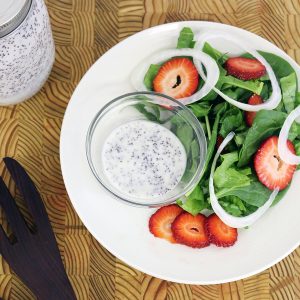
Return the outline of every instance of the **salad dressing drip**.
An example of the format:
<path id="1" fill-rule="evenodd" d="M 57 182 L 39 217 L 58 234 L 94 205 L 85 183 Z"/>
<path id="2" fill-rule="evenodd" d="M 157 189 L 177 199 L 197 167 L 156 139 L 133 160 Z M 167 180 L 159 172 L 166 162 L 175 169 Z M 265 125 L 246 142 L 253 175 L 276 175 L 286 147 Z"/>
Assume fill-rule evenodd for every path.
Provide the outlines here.
<path id="1" fill-rule="evenodd" d="M 184 147 L 178 138 L 168 129 L 158 124 L 148 121 L 140 120 L 136 120 L 121 125 L 112 131 L 105 141 L 102 152 L 102 159 L 104 168 L 104 172 L 112 186 L 128 195 L 148 199 L 165 195 L 169 191 L 176 187 L 185 171 L 186 165 L 186 153 Z"/>

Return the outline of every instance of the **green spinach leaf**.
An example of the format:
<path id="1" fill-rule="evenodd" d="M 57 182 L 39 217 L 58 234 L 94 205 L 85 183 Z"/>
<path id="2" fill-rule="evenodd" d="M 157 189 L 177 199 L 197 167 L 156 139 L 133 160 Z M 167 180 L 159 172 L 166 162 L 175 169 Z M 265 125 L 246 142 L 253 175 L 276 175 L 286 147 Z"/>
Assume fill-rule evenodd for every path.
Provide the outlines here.
<path id="1" fill-rule="evenodd" d="M 199 118 L 207 116 L 210 111 L 211 107 L 213 106 L 206 102 L 196 102 L 198 103 L 194 103 L 188 106 L 190 108 L 197 118 Z"/>
<path id="2" fill-rule="evenodd" d="M 262 51 L 257 51 L 265 58 L 272 68 L 277 78 L 279 79 L 287 76 L 294 72 L 295 72 L 291 65 L 284 59 L 274 54 Z"/>
<path id="3" fill-rule="evenodd" d="M 238 167 L 246 166 L 250 161 L 253 154 L 257 151 L 259 146 L 263 140 L 272 135 L 278 132 L 282 126 L 286 118 L 286 114 L 281 112 L 269 110 L 262 110 L 257 112 L 256 116 L 252 125 L 247 134 L 244 142 L 239 154 L 239 158 Z"/>
<path id="4" fill-rule="evenodd" d="M 232 108 L 226 112 L 221 120 L 221 127 L 219 133 L 220 133 L 222 137 L 226 137 L 230 131 L 234 130 L 240 127 L 244 122 L 244 119 L 241 110 L 240 110 L 236 108 Z"/>
<path id="5" fill-rule="evenodd" d="M 219 199 L 222 199 L 223 197 L 232 196 L 238 197 L 240 199 L 244 202 L 250 205 L 258 208 L 264 205 L 269 198 L 272 192 L 258 181 L 257 176 L 251 176 L 251 181 L 250 185 L 245 186 L 241 187 L 230 187 L 219 190 L 216 194 Z M 274 205 L 280 201 L 288 190 L 288 186 L 287 188 L 279 192 L 274 200 L 273 205 Z"/>

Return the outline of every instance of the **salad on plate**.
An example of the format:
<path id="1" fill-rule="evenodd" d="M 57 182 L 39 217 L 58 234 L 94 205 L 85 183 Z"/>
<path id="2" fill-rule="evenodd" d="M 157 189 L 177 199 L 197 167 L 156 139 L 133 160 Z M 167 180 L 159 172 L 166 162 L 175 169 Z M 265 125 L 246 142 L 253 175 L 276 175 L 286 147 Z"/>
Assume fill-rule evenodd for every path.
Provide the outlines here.
<path id="1" fill-rule="evenodd" d="M 300 97 L 296 72 L 286 60 L 274 54 L 254 49 L 243 40 L 213 31 L 199 34 L 193 32 L 191 28 L 185 27 L 180 32 L 176 49 L 162 50 L 147 59 L 134 70 L 131 80 L 137 90 L 147 90 L 165 94 L 174 98 L 187 105 L 198 119 L 204 129 L 208 145 L 205 166 L 200 181 L 191 193 L 183 199 L 178 199 L 177 203 L 159 208 L 149 219 L 149 230 L 156 237 L 195 248 L 202 248 L 214 244 L 220 247 L 228 247 L 234 245 L 238 237 L 238 229 L 251 227 L 271 207 L 281 201 L 290 186 L 300 160 L 300 125 L 297 121 L 300 115 Z M 193 153 L 193 137 L 175 116 L 171 124 L 184 146 L 187 153 Z M 212 46 L 211 41 L 226 39 L 241 49 L 241 54 L 236 56 L 223 52 Z M 150 110 L 140 110 L 149 120 L 161 123 L 160 114 Z M 162 111 L 169 107 L 161 107 Z M 188 164 L 193 164 L 192 159 Z"/>

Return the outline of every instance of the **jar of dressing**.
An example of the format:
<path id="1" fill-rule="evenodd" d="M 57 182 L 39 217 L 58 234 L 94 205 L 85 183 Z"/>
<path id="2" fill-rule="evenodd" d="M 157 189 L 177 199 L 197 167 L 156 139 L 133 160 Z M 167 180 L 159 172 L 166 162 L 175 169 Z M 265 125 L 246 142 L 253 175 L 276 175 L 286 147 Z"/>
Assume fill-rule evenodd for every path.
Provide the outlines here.
<path id="1" fill-rule="evenodd" d="M 43 0 L 0 0 L 0 105 L 9 105 L 18 103 L 29 98 L 38 92 L 47 79 L 51 71 L 55 56 L 55 48 L 47 9 Z"/>

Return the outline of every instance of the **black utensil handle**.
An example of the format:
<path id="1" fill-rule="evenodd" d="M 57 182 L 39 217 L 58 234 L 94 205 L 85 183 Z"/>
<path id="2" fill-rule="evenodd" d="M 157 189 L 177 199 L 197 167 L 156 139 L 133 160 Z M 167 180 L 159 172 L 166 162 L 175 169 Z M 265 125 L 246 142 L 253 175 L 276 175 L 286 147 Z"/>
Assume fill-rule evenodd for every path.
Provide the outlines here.
<path id="1" fill-rule="evenodd" d="M 74 291 L 68 279 L 63 283 L 62 281 L 59 285 L 51 287 L 46 283 L 45 285 L 41 286 L 38 288 L 32 289 L 33 292 L 36 296 L 38 300 L 75 300 L 77 299 L 75 295 Z"/>

